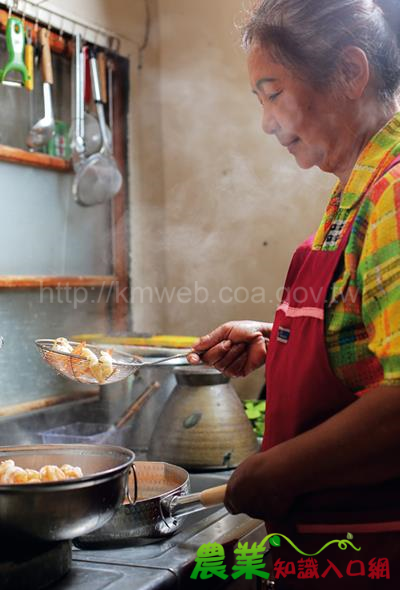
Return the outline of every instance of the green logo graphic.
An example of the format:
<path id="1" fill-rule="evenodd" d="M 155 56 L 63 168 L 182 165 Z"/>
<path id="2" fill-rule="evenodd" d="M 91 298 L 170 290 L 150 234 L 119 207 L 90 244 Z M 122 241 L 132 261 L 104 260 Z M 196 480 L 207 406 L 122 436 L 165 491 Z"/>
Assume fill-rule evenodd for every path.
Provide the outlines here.
<path id="1" fill-rule="evenodd" d="M 251 580 L 253 575 L 268 579 L 270 574 L 265 572 L 259 571 L 265 567 L 263 560 L 263 557 L 265 550 L 262 543 L 258 546 L 255 542 L 249 549 L 247 541 L 243 545 L 240 541 L 238 544 L 238 548 L 234 550 L 234 553 L 238 555 L 237 560 L 237 565 L 233 566 L 234 573 L 232 573 L 232 578 L 236 579 L 245 574 L 245 580 Z"/>
<path id="2" fill-rule="evenodd" d="M 327 543 L 318 551 L 312 554 L 306 553 L 299 549 L 289 538 L 284 535 L 280 534 L 275 534 L 267 535 L 260 544 L 260 546 L 265 544 L 269 540 L 271 547 L 281 547 L 281 538 L 285 539 L 295 550 L 302 555 L 310 557 L 315 556 L 319 554 L 326 549 L 329 545 L 337 544 L 341 550 L 346 550 L 349 546 L 356 551 L 360 551 L 362 547 L 356 548 L 350 539 L 353 539 L 353 535 L 350 533 L 347 534 L 347 539 L 341 540 L 333 540 Z"/>
<path id="3" fill-rule="evenodd" d="M 350 541 L 354 537 L 348 532 L 347 539 L 339 540 L 333 540 L 327 543 L 317 552 L 310 554 L 306 553 L 301 550 L 287 537 L 281 534 L 271 534 L 266 536 L 259 544 L 254 543 L 249 547 L 248 542 L 243 543 L 239 542 L 237 548 L 233 551 L 236 555 L 236 564 L 232 568 L 232 578 L 236 579 L 242 576 L 247 580 L 251 580 L 253 576 L 257 576 L 267 580 L 271 575 L 263 570 L 265 566 L 263 559 L 264 554 L 266 551 L 266 543 L 269 541 L 271 547 L 281 547 L 281 539 L 284 539 L 300 554 L 307 557 L 312 557 L 318 555 L 328 547 L 333 544 L 337 544 L 340 549 L 344 550 L 350 547 L 356 551 L 361 551 Z M 197 556 L 195 560 L 196 565 L 190 577 L 193 579 L 200 579 L 204 580 L 216 576 L 221 579 L 225 580 L 229 577 L 226 573 L 226 565 L 224 564 L 225 554 L 223 546 L 217 543 L 207 543 L 200 546 L 197 552 Z"/>
<path id="4" fill-rule="evenodd" d="M 196 565 L 190 577 L 193 579 L 197 579 L 200 573 L 200 579 L 208 579 L 215 575 L 225 581 L 229 576 L 225 573 L 226 567 L 223 563 L 225 556 L 225 554 L 223 546 L 217 543 L 208 543 L 200 546 L 197 552 L 197 558 L 195 559 Z"/>

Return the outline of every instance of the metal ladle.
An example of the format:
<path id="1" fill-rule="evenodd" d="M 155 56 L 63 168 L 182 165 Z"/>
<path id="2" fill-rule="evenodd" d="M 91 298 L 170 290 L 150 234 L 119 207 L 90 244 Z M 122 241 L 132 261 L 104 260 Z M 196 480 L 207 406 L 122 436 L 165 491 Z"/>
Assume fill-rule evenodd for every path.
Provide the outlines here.
<path id="1" fill-rule="evenodd" d="M 89 51 L 89 47 L 84 47 L 83 50 L 85 66 L 84 85 L 84 102 L 86 107 L 84 110 L 84 124 L 85 156 L 88 157 L 100 151 L 102 144 L 102 138 L 98 118 L 90 112 L 89 106 L 91 101 L 92 93 L 90 74 Z M 101 98 L 103 104 L 107 103 L 107 94 L 105 84 L 106 73 L 105 68 L 105 55 L 103 51 L 97 52 L 97 62 L 100 82 Z M 112 150 L 112 137 L 110 128 L 106 125 L 107 141 Z"/>
<path id="2" fill-rule="evenodd" d="M 90 59 L 91 74 L 93 89 L 93 94 L 96 106 L 102 141 L 102 146 L 99 152 L 82 161 L 80 166 L 77 171 L 73 185 L 73 193 L 77 202 L 82 205 L 89 206 L 107 202 L 117 194 L 122 185 L 122 177 L 119 171 L 115 160 L 112 155 L 111 147 L 108 138 L 103 104 L 101 98 L 100 86 L 96 58 L 93 52 L 91 52 Z"/>
<path id="3" fill-rule="evenodd" d="M 51 87 L 53 83 L 53 76 L 49 38 L 49 31 L 43 28 L 40 32 L 40 40 L 42 47 L 42 66 L 43 86 L 44 108 L 44 115 L 33 127 L 30 131 L 26 140 L 27 145 L 31 148 L 37 148 L 46 145 L 50 140 L 54 134 L 55 127 L 55 123 L 52 102 Z"/>

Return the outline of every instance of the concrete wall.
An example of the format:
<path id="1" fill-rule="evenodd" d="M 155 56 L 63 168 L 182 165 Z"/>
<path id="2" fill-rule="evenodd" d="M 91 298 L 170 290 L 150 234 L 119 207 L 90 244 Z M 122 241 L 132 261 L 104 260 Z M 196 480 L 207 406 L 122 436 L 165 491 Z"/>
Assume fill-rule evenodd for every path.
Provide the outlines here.
<path id="1" fill-rule="evenodd" d="M 139 331 L 202 334 L 224 321 L 243 318 L 272 320 L 276 302 L 276 292 L 282 284 L 291 253 L 297 244 L 316 228 L 334 180 L 316 170 L 305 172 L 298 169 L 292 157 L 271 138 L 261 132 L 261 110 L 248 85 L 246 63 L 235 25 L 242 17 L 242 0 L 150 0 L 152 23 L 150 39 L 142 70 L 137 70 L 137 45 L 143 39 L 145 15 L 143 0 L 55 0 L 42 5 L 58 6 L 93 23 L 110 28 L 131 39 L 132 80 L 130 133 L 132 283 L 134 288 L 133 327 Z M 242 397 L 254 395 L 262 381 L 262 375 L 237 383 Z"/>
<path id="2" fill-rule="evenodd" d="M 167 284 L 170 294 L 175 287 L 188 286 L 194 295 L 196 283 L 209 289 L 209 297 L 206 303 L 181 303 L 175 298 L 167 307 L 166 331 L 202 334 L 223 322 L 234 319 L 255 319 L 272 320 L 277 301 L 276 292 L 283 282 L 291 254 L 296 245 L 317 227 L 334 179 L 315 170 L 305 172 L 298 169 L 292 156 L 272 138 L 264 135 L 261 129 L 261 112 L 257 99 L 251 94 L 247 77 L 246 58 L 240 47 L 239 35 L 235 26 L 243 17 L 242 0 L 204 0 L 200 2 L 180 0 L 159 0 L 159 15 L 161 42 L 161 104 L 166 226 L 166 254 Z M 236 383 L 242 396 L 250 396 L 258 390 L 263 375 Z"/>

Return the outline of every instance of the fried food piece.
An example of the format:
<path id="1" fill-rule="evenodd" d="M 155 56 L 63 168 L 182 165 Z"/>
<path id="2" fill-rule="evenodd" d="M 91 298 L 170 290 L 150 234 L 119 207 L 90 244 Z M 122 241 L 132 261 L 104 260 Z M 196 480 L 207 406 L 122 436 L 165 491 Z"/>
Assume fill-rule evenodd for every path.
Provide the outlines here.
<path id="1" fill-rule="evenodd" d="M 66 338 L 60 337 L 55 340 L 53 346 L 52 345 L 52 350 L 57 352 L 70 353 L 73 351 L 73 348 Z"/>
<path id="2" fill-rule="evenodd" d="M 54 465 L 46 465 L 40 469 L 40 478 L 41 482 L 60 481 L 66 479 L 66 475 L 58 466 Z"/>
<path id="3" fill-rule="evenodd" d="M 27 482 L 25 483 L 39 483 L 41 482 L 40 478 L 40 474 L 39 471 L 32 469 L 26 469 L 27 478 Z"/>
<path id="4" fill-rule="evenodd" d="M 24 469 L 14 465 L 10 465 L 3 474 L 1 480 L 2 484 L 14 484 L 27 483 L 27 475 Z"/>
<path id="5" fill-rule="evenodd" d="M 112 355 L 112 350 L 101 351 L 98 357 L 91 349 L 86 346 L 86 342 L 82 342 L 73 347 L 66 338 L 60 337 L 55 340 L 51 350 L 46 353 L 51 356 L 50 363 L 62 373 L 83 382 L 93 378 L 100 384 L 104 384 L 114 371 Z M 61 355 L 53 353 L 61 353 L 65 353 Z M 75 356 L 64 356 L 67 354 Z M 74 358 L 77 356 L 81 358 Z"/>
<path id="6" fill-rule="evenodd" d="M 81 468 L 65 464 L 61 468 L 55 465 L 47 465 L 43 467 L 38 471 L 34 469 L 24 469 L 15 465 L 14 460 L 7 460 L 0 463 L 0 484 L 22 484 L 61 481 L 68 479 L 74 479 L 84 477 Z"/>
<path id="7" fill-rule="evenodd" d="M 84 361 L 77 359 L 71 359 L 71 364 L 73 368 L 74 375 L 79 379 L 86 376 L 94 377 L 98 383 L 103 384 L 111 376 L 114 370 L 113 365 L 113 360 L 111 355 L 112 351 L 100 351 L 99 359 L 93 351 L 86 347 L 86 343 L 82 342 L 73 349 L 72 353 L 79 356 L 83 357 Z"/>
<path id="8" fill-rule="evenodd" d="M 82 357 L 79 359 L 70 357 L 70 366 L 72 370 L 74 377 L 80 380 L 84 380 L 84 378 L 91 375 L 91 366 L 96 365 L 98 362 L 97 356 L 93 352 L 87 348 L 86 347 L 86 342 L 82 342 L 72 349 L 72 354 Z"/>
<path id="9" fill-rule="evenodd" d="M 113 365 L 113 360 L 111 354 L 111 350 L 107 351 L 101 351 L 100 356 L 97 363 L 90 366 L 91 372 L 96 379 L 100 384 L 104 383 L 112 374 L 114 372 Z"/>
<path id="10" fill-rule="evenodd" d="M 72 352 L 73 348 L 66 338 L 61 337 L 55 340 L 52 347 L 50 351 L 46 351 L 45 355 L 49 360 L 53 367 L 60 371 L 62 373 L 68 372 L 70 368 L 70 358 L 65 354 L 69 354 Z M 62 354 L 56 354 L 58 353 L 64 353 Z"/>
<path id="11" fill-rule="evenodd" d="M 86 342 L 81 342 L 72 350 L 72 354 L 82 357 L 80 358 L 82 359 L 70 358 L 72 371 L 76 378 L 84 380 L 85 377 L 92 376 L 92 367 L 96 366 L 99 361 L 96 355 L 88 348 L 86 348 Z"/>
<path id="12" fill-rule="evenodd" d="M 67 478 L 78 478 L 83 477 L 83 475 L 82 470 L 78 467 L 74 467 L 68 464 L 61 465 L 61 469 Z"/>
<path id="13" fill-rule="evenodd" d="M 1 479 L 3 475 L 10 467 L 15 466 L 15 462 L 12 460 L 7 460 L 0 463 L 0 477 Z"/>

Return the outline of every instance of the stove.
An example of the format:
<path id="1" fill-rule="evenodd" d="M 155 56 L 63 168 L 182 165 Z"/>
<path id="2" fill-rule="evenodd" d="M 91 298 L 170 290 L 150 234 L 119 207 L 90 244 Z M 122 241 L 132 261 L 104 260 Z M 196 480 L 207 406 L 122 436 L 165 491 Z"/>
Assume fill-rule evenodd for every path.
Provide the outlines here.
<path id="1" fill-rule="evenodd" d="M 264 523 L 250 518 L 244 515 L 230 515 L 225 508 L 213 509 L 187 516 L 180 530 L 170 537 L 150 543 L 140 542 L 130 546 L 108 549 L 79 549 L 74 547 L 72 553 L 72 565 L 70 571 L 63 579 L 51 586 L 51 590 L 129 590 L 161 590 L 165 588 L 185 590 L 197 584 L 189 578 L 194 566 L 197 550 L 202 544 L 213 542 L 222 544 L 225 549 L 227 572 L 234 561 L 234 550 L 239 542 L 259 543 L 266 535 Z M 195 491 L 226 482 L 230 472 L 215 474 L 191 474 L 191 488 Z M 225 582 L 214 576 L 206 582 L 207 590 L 226 588 L 229 580 Z M 256 588 L 256 579 L 253 585 L 245 588 Z"/>
<path id="2" fill-rule="evenodd" d="M 43 582 L 51 590 L 161 590 L 165 589 L 188 590 L 193 587 L 211 590 L 223 588 L 238 588 L 237 583 L 246 583 L 240 577 L 235 583 L 231 577 L 225 582 L 216 577 L 196 582 L 189 579 L 194 567 L 197 551 L 202 544 L 213 542 L 224 545 L 228 573 L 235 561 L 233 552 L 239 542 L 259 543 L 266 535 L 264 522 L 241 515 L 232 516 L 224 508 L 213 508 L 186 517 L 180 529 L 174 535 L 154 542 L 109 549 L 79 549 L 68 543 L 57 543 L 64 569 L 59 569 L 57 575 L 48 576 Z M 2 423 L 0 443 L 5 445 L 16 444 L 30 444 L 40 442 L 36 433 L 61 424 L 97 417 L 104 421 L 101 405 L 75 403 L 68 409 L 64 408 L 32 414 L 19 420 Z M 190 474 L 192 492 L 226 483 L 233 471 L 225 471 Z M 31 574 L 27 573 L 18 579 L 28 582 L 25 586 L 21 583 L 6 587 L 0 568 L 0 590 L 40 590 L 44 586 L 39 584 Z M 257 579 L 253 580 L 239 587 L 253 590 L 257 589 Z M 137 448 L 137 460 L 146 459 L 145 449 L 140 453 Z M 111 423 L 119 411 L 114 408 L 110 419 Z M 51 563 L 48 555 L 45 568 Z M 35 570 L 42 568 L 35 562 Z M 131 402 L 125 398 L 124 404 Z"/>
<path id="3" fill-rule="evenodd" d="M 72 563 L 72 554 L 71 543 L 67 541 L 52 543 L 42 543 L 35 541 L 23 544 L 19 541 L 7 539 L 7 545 L 3 545 L 0 558 L 0 581 L 2 590 L 40 590 L 54 583 L 64 576 L 70 570 Z"/>

